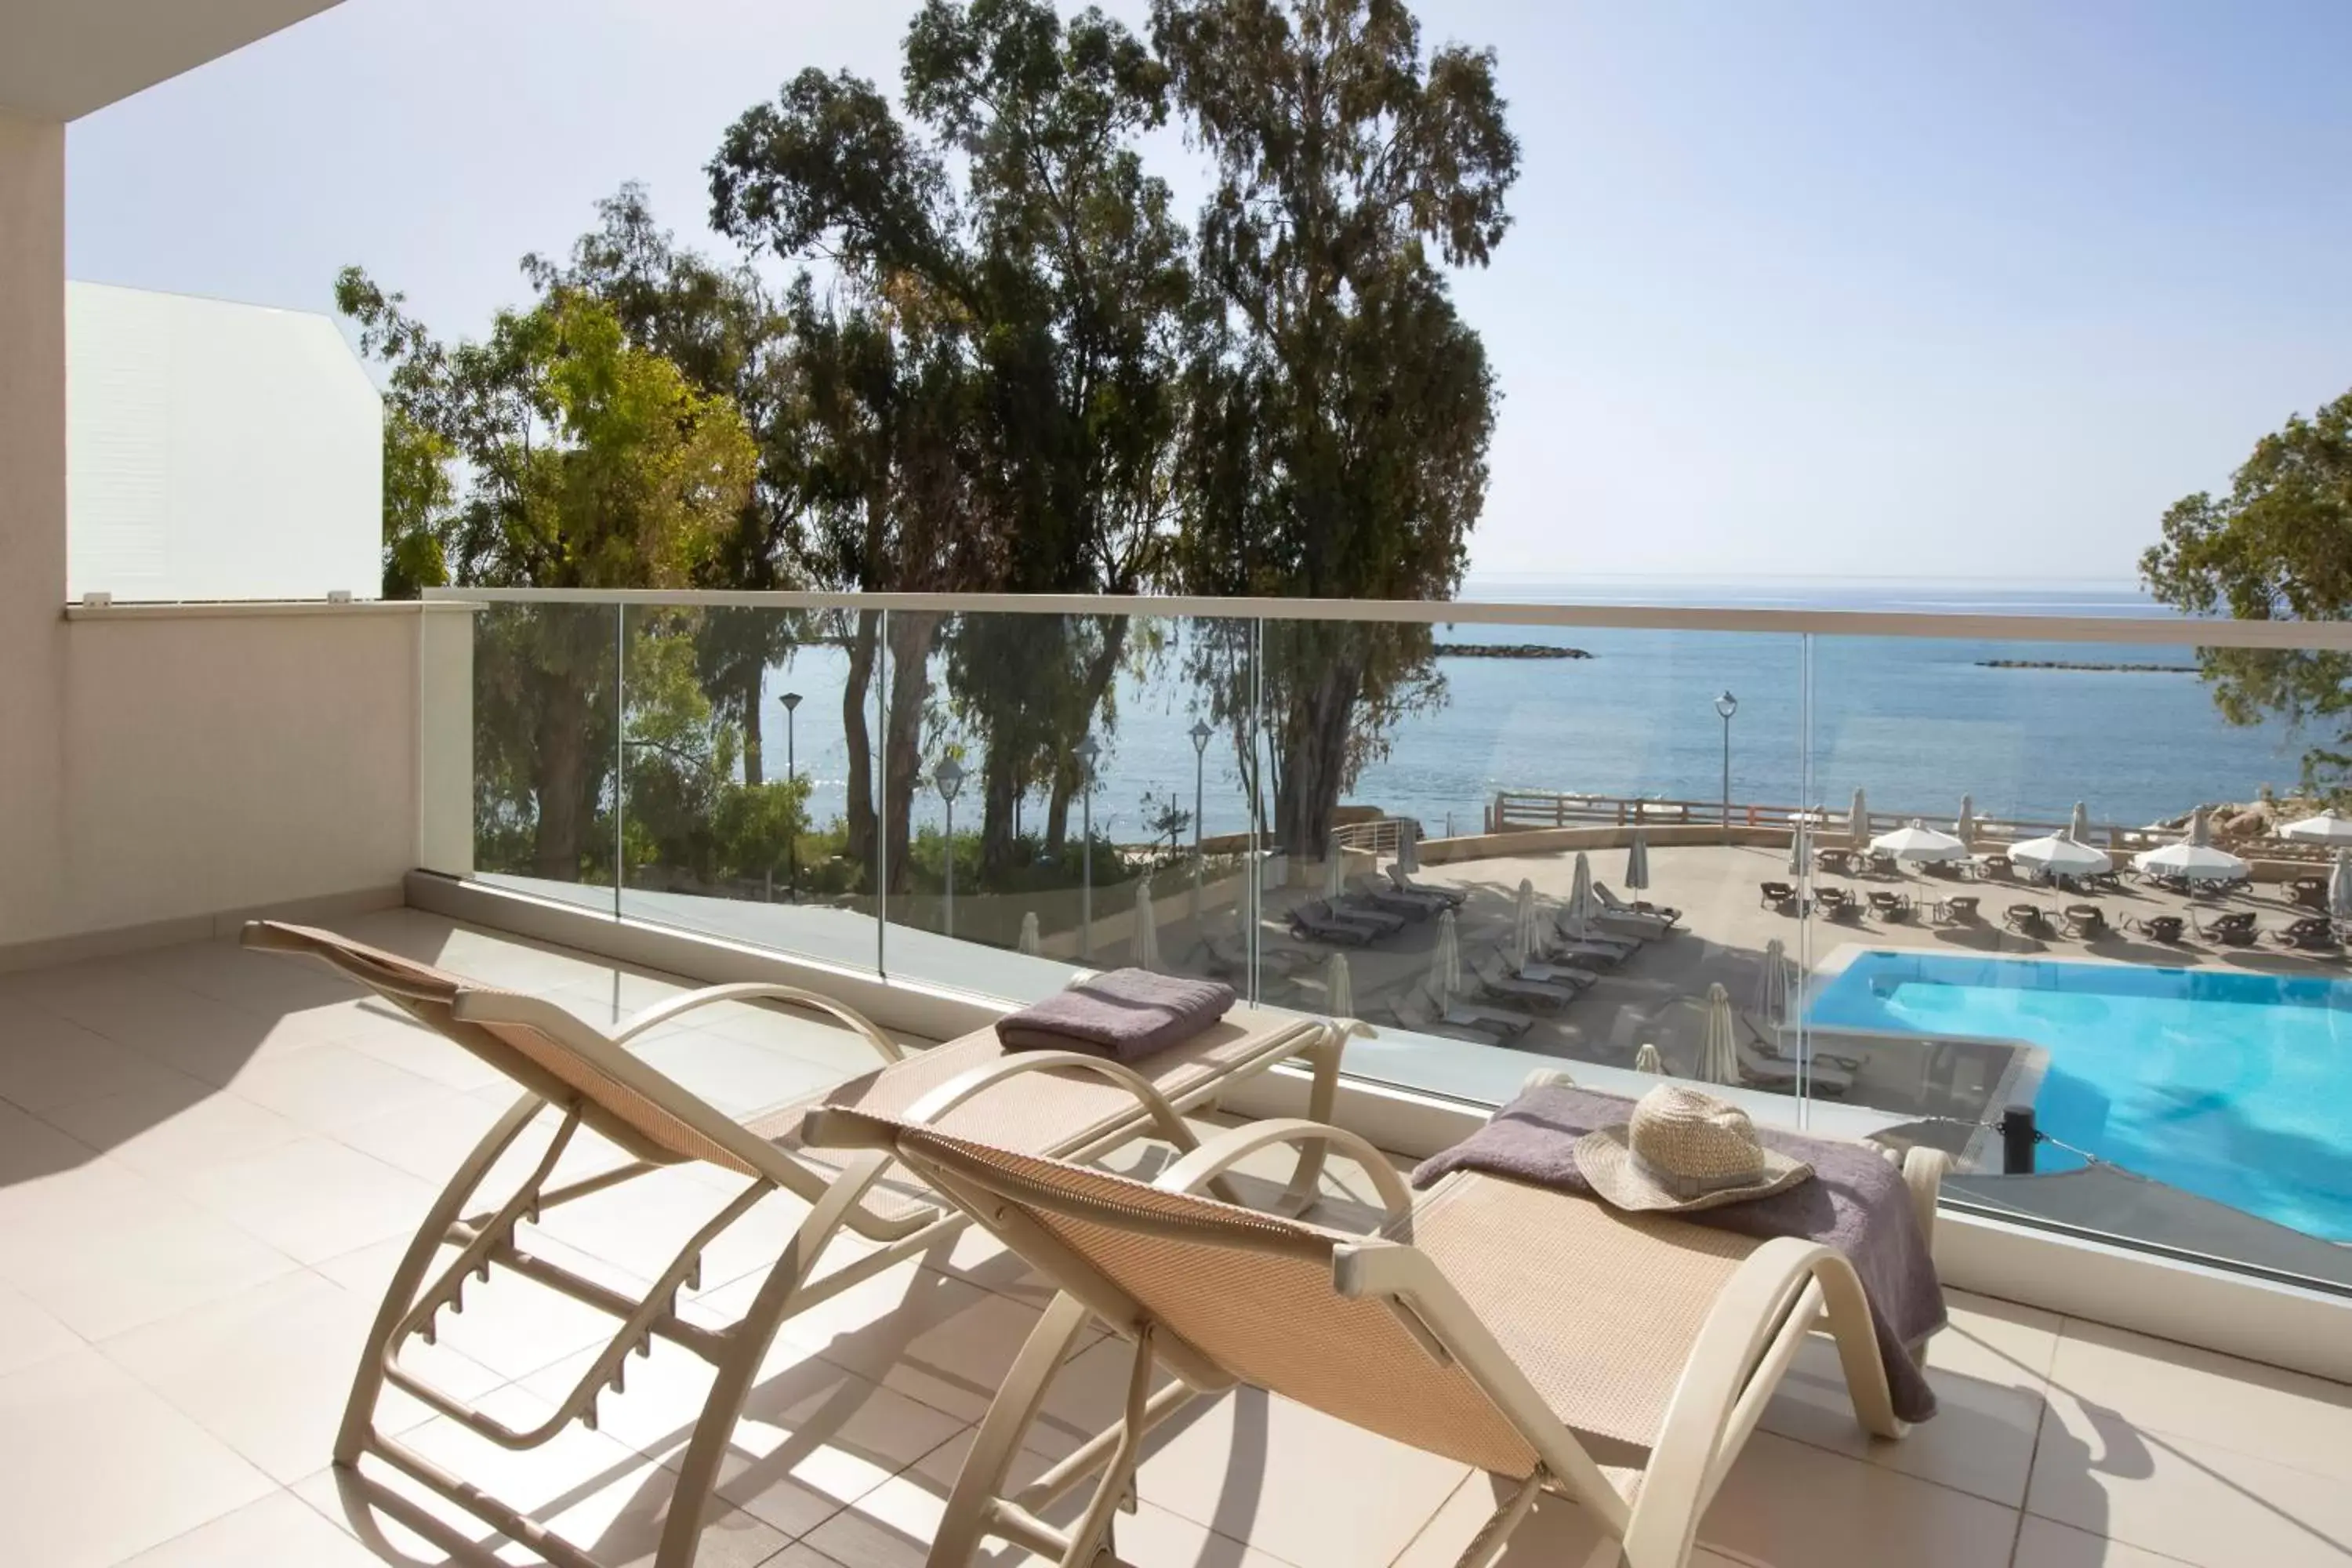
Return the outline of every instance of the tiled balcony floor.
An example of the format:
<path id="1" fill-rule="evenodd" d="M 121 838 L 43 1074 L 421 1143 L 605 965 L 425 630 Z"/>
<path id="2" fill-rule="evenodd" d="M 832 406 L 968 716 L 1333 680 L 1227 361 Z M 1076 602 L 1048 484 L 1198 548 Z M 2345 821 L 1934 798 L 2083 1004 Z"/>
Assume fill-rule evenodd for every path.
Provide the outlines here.
<path id="1" fill-rule="evenodd" d="M 211 943 L 0 979 L 0 1563 L 35 1568 L 212 1568 L 535 1561 L 442 1505 L 425 1509 L 382 1476 L 354 1486 L 325 1466 L 356 1345 L 406 1235 L 442 1179 L 510 1095 L 470 1058 L 379 1009 L 312 966 Z M 1961 1298 L 1933 1357 L 1946 1411 L 1901 1445 L 1870 1445 L 1853 1427 L 1832 1357 L 1801 1365 L 1702 1527 L 1703 1561 L 1820 1568 L 2352 1563 L 2352 1390 L 1992 1300 Z M 1044 1299 L 1014 1262 L 970 1237 L 952 1252 L 902 1266 L 787 1326 L 754 1397 L 700 1562 L 730 1568 L 857 1568 L 919 1562 L 971 1428 Z M 1331 1568 L 1451 1563 L 1493 1504 L 1482 1476 L 1248 1394 L 1199 1410 L 1157 1437 L 1118 1548 L 1137 1568 Z M 592 1433 L 577 1428 L 538 1455 L 509 1457 L 414 1405 L 390 1406 L 384 1423 L 614 1564 L 645 1560 L 702 1383 L 698 1362 L 658 1349 Z M 502 1283 L 446 1324 L 430 1374 L 511 1415 L 559 1396 L 604 1320 L 527 1283 Z M 733 1008 L 647 1038 L 645 1054 L 730 1110 L 770 1102 L 864 1064 L 843 1033 Z M 352 933 L 509 986 L 540 991 L 605 1021 L 669 991 L 662 980 L 400 910 L 343 922 Z M 638 1279 L 715 1205 L 711 1177 L 680 1171 L 551 1214 L 542 1250 L 625 1280 Z M 1097 1338 L 1076 1355 L 1034 1444 L 1046 1454 L 1108 1418 L 1125 1377 L 1123 1347 Z M 714 1256 L 699 1295 L 723 1311 L 797 1216 L 778 1198 Z M 1572 1508 L 1543 1508 L 1505 1562 L 1580 1565 L 1591 1544 Z"/>

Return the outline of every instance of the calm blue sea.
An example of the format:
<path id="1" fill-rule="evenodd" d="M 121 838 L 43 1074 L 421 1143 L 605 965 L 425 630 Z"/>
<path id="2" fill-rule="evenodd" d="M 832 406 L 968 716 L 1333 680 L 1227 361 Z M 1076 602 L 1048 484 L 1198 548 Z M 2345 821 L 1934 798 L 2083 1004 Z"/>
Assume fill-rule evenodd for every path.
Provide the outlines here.
<path id="1" fill-rule="evenodd" d="M 1420 819 L 1431 834 L 1476 829 L 1484 804 L 1498 787 L 1714 801 L 1719 795 L 1726 734 L 1714 703 L 1727 689 L 1738 702 L 1728 733 L 1733 801 L 1843 805 L 1859 785 L 1874 809 L 1949 819 L 1966 792 L 1980 816 L 2060 818 L 2084 800 L 2095 821 L 2137 825 L 2181 814 L 2200 801 L 2251 798 L 2260 784 L 2292 785 L 2305 742 L 2274 725 L 2240 730 L 2223 722 L 2194 674 L 1990 668 L 1989 658 L 2189 665 L 2192 648 L 1870 638 L 1780 636 L 1480 626 L 1440 630 L 1442 641 L 1567 644 L 1594 656 L 1582 660 L 1441 659 L 1444 700 L 1397 723 L 1347 798 Z M 2158 614 L 2134 591 L 2109 586 L 2022 588 L 1862 583 L 1473 583 L 1465 598 L 1557 603 L 1623 603 L 2084 616 Z M 1195 777 L 1189 730 L 1198 706 L 1173 658 L 1119 682 L 1095 802 L 1097 829 L 1136 836 L 1147 791 L 1190 806 Z M 799 765 L 814 782 L 814 814 L 822 821 L 844 809 L 840 654 L 814 648 L 771 673 L 765 758 L 772 775 L 782 774 L 787 745 L 774 693 L 803 691 L 795 738 Z M 1210 834 L 1242 830 L 1247 816 L 1228 741 L 1218 736 L 1204 759 L 1204 821 Z M 955 734 L 953 716 L 939 704 L 927 734 L 927 756 Z M 939 821 L 937 796 L 926 795 L 919 820 Z M 1803 723 L 1808 672 L 1812 721 Z"/>

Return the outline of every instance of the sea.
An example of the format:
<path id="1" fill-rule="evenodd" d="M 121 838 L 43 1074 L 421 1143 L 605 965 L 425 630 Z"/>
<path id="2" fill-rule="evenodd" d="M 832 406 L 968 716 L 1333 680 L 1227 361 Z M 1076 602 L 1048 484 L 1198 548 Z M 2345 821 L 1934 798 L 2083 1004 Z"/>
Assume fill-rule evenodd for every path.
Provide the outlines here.
<path id="1" fill-rule="evenodd" d="M 2251 800 L 2262 787 L 2293 788 L 2309 738 L 2273 723 L 2242 728 L 2225 722 L 2200 677 L 2186 620 L 2180 647 L 1472 625 L 1438 627 L 1440 643 L 1536 645 L 1581 649 L 1589 658 L 1439 658 L 1436 700 L 1392 725 L 1343 800 L 1419 820 L 1428 837 L 1477 831 L 1496 791 L 1507 789 L 1717 803 L 1727 781 L 1732 803 L 1844 807 L 1859 787 L 1873 809 L 1949 823 L 1967 795 L 1977 816 L 2058 822 L 2082 801 L 2095 823 L 2137 826 L 2181 816 L 2201 802 Z M 1987 584 L 1864 579 L 1721 581 L 1471 579 L 1465 601 L 1839 610 L 2085 617 L 2168 616 L 2128 584 Z M 1129 843 L 1146 838 L 1147 801 L 1192 808 L 1197 760 L 1188 732 L 1205 706 L 1177 656 L 1192 628 L 1179 621 L 1161 627 L 1163 656 L 1123 673 L 1104 723 L 1092 806 L 1096 831 Z M 846 754 L 839 715 L 845 660 L 838 648 L 809 647 L 770 671 L 762 755 L 771 778 L 783 775 L 789 742 L 777 693 L 803 693 L 789 742 L 795 764 L 812 782 L 812 817 L 822 824 L 845 810 Z M 1203 831 L 1212 836 L 1245 830 L 1249 815 L 1232 740 L 1221 731 L 1198 760 Z M 942 692 L 926 723 L 925 757 L 934 760 L 961 738 Z M 917 825 L 941 825 L 946 805 L 928 788 L 918 798 Z M 1999 668 L 1993 662 L 2142 666 L 2128 669 Z M 1024 826 L 1043 822 L 1043 799 L 1024 802 Z M 965 797 L 958 826 L 977 826 L 977 802 Z M 1727 692 L 1737 705 L 1727 724 L 1717 706 Z"/>

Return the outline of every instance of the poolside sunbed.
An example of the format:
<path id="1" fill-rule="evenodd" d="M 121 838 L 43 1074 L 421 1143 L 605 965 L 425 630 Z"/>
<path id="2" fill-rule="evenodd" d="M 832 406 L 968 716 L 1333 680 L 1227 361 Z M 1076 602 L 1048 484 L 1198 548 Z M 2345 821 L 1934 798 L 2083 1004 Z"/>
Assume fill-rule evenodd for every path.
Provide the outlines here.
<path id="1" fill-rule="evenodd" d="M 1467 901 L 1468 894 L 1461 889 L 1444 888 L 1413 882 L 1402 866 L 1392 863 L 1385 868 L 1389 880 L 1398 891 L 1413 894 L 1425 894 L 1441 898 L 1458 910 Z"/>
<path id="2" fill-rule="evenodd" d="M 1472 969 L 1485 993 L 1499 999 L 1522 1001 L 1555 1010 L 1578 999 L 1585 985 L 1524 979 L 1511 974 L 1498 953 L 1487 952 L 1475 960 Z"/>
<path id="3" fill-rule="evenodd" d="M 1066 1051 L 1006 1052 L 992 1027 L 912 1055 L 854 1011 L 816 993 L 771 983 L 716 985 L 651 1005 L 608 1035 L 544 998 L 502 991 L 319 930 L 255 921 L 244 929 L 245 946 L 318 958 L 507 1077 L 523 1092 L 465 1159 L 425 1215 L 392 1277 L 365 1342 L 331 1458 L 347 1471 L 370 1454 L 562 1568 L 594 1568 L 593 1560 L 526 1513 L 439 1465 L 378 1426 L 378 1406 L 388 1384 L 508 1450 L 532 1450 L 557 1439 L 576 1421 L 593 1427 L 599 1397 L 621 1388 L 625 1360 L 660 1336 L 709 1361 L 716 1373 L 683 1452 L 654 1568 L 688 1568 L 742 1405 L 782 1321 L 959 1234 L 970 1221 L 875 1155 L 844 1159 L 806 1148 L 797 1134 L 806 1109 L 833 1095 L 891 1115 L 919 1106 L 941 1128 L 1055 1157 L 1091 1159 L 1150 1134 L 1188 1150 L 1197 1142 L 1182 1118 L 1244 1077 L 1302 1057 L 1313 1064 L 1312 1099 L 1328 1114 L 1343 1035 L 1324 1020 L 1236 1007 L 1211 1029 L 1130 1065 Z M 466 1285 L 497 1268 L 518 1274 L 614 1320 L 614 1331 L 540 1424 L 521 1430 L 425 1381 L 401 1360 L 411 1339 L 432 1340 L 440 1312 L 463 1310 Z M 635 1055 L 628 1042 L 704 1005 L 755 1002 L 786 1005 L 846 1026 L 876 1051 L 879 1069 L 745 1119 L 726 1115 Z M 537 1254 L 524 1233 L 545 1211 L 672 1166 L 700 1163 L 745 1183 L 689 1237 L 639 1299 Z M 782 1192 L 808 1208 L 740 1319 L 719 1328 L 677 1316 L 677 1296 L 699 1279 L 704 1251 L 765 1199 Z M 557 1183 L 564 1153 L 583 1129 L 616 1146 L 628 1163 Z M 489 1184 L 505 1198 L 479 1196 L 495 1165 L 536 1127 L 545 1137 L 536 1162 Z M 1302 1179 L 1289 1197 L 1303 1207 L 1316 1184 Z M 844 1228 L 860 1241 L 835 1247 Z"/>
<path id="4" fill-rule="evenodd" d="M 1605 1542 L 1576 1562 L 1685 1568 L 1699 1521 L 1809 1338 L 1825 1329 L 1837 1349 L 1858 1423 L 1883 1439 L 1904 1436 L 1867 1296 L 1845 1255 L 1792 1236 L 1759 1240 L 1665 1215 L 1626 1215 L 1592 1199 L 1469 1171 L 1454 1172 L 1416 1200 L 1378 1150 L 1343 1129 L 1284 1120 L 1232 1128 L 1150 1183 L 1024 1156 L 888 1114 L 842 1107 L 811 1116 L 809 1139 L 901 1162 L 961 1206 L 1059 1288 L 979 1426 L 935 1530 L 929 1561 L 938 1568 L 968 1568 L 991 1537 L 1065 1565 L 1119 1561 L 1112 1532 L 1150 1433 L 1194 1405 L 1246 1384 L 1497 1479 L 1507 1498 L 1459 1562 L 1470 1568 L 1493 1564 L 1544 1491 L 1570 1500 Z M 1331 1147 L 1361 1163 L 1381 1213 L 1369 1235 L 1269 1215 L 1203 1196 L 1201 1188 L 1243 1160 L 1269 1149 Z M 1117 1421 L 1024 1485 L 1013 1476 L 1056 1378 L 1097 1321 L 1135 1348 Z M 1902 1179 L 1929 1239 L 1946 1155 L 1923 1148 L 1904 1156 Z M 1055 1504 L 1093 1480 L 1087 1502 L 1066 1527 L 1046 1522 Z"/>
<path id="5" fill-rule="evenodd" d="M 1454 1023 L 1435 1015 L 1427 1005 L 1423 993 L 1414 989 L 1393 1005 L 1392 1015 L 1402 1027 L 1423 1033 L 1490 1046 L 1501 1045 L 1504 1036 L 1500 1031 L 1467 1023 Z"/>
<path id="6" fill-rule="evenodd" d="M 1489 1007 L 1456 997 L 1441 998 L 1433 993 L 1424 981 L 1414 993 L 1433 1015 L 1449 1024 L 1495 1032 L 1509 1037 L 1526 1034 L 1538 1021 L 1533 1016 L 1504 1008 Z"/>
<path id="7" fill-rule="evenodd" d="M 2271 933 L 2274 941 L 2284 946 L 2305 952 L 2334 952 L 2339 950 L 2340 944 L 2332 922 L 2326 916 L 2310 916 L 2297 919 Z"/>
<path id="8" fill-rule="evenodd" d="M 1600 908 L 1599 918 L 1635 926 L 1654 926 L 1654 934 L 1662 936 L 1673 931 L 1682 914 L 1680 910 L 1643 901 L 1629 901 L 1620 899 L 1605 883 L 1595 881 L 1591 886 L 1592 894 Z"/>
<path id="9" fill-rule="evenodd" d="M 1287 920 L 1293 932 L 1306 939 L 1359 946 L 1367 945 L 1388 931 L 1365 922 L 1339 916 L 1326 900 L 1313 900 L 1297 906 L 1288 912 Z"/>
<path id="10" fill-rule="evenodd" d="M 1406 893 L 1391 887 L 1381 878 L 1360 873 L 1348 879 L 1351 899 L 1350 907 L 1368 906 L 1415 921 L 1423 920 L 1452 907 L 1448 901 L 1433 893 Z"/>

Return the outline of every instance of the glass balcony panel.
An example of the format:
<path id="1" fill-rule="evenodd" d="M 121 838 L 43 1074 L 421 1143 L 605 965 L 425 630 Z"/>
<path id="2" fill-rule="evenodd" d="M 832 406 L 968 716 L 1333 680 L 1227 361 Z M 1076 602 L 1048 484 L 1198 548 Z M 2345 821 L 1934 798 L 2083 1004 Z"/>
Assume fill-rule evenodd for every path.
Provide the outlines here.
<path id="1" fill-rule="evenodd" d="M 627 607 L 624 915 L 858 969 L 877 968 L 875 756 L 883 616 L 760 606 Z"/>
<path id="2" fill-rule="evenodd" d="M 1165 973 L 1222 979 L 1250 994 L 1249 869 L 1254 827 L 1248 755 L 1250 622 L 1000 612 L 924 617 L 891 612 L 892 696 L 909 716 L 890 755 L 888 952 L 891 972 L 980 993 L 1026 1000 L 1061 987 L 1076 970 L 1139 965 Z"/>
<path id="3" fill-rule="evenodd" d="M 620 613 L 616 606 L 558 602 L 481 605 L 473 615 L 474 868 L 478 880 L 612 914 L 614 909 L 616 847 L 615 756 Z"/>
<path id="4" fill-rule="evenodd" d="M 2329 658 L 2073 640 L 1983 642 L 1821 637 L 1813 639 L 1817 801 L 1836 825 L 1862 790 L 1868 831 L 1830 845 L 1817 895 L 1848 894 L 1837 919 L 1816 910 L 1802 1017 L 1823 1113 L 1892 1120 L 1882 1137 L 1948 1149 L 1959 1163 L 1948 1199 L 2144 1245 L 2352 1285 L 2352 1076 L 2344 1072 L 2352 997 L 2332 915 L 2333 826 L 2281 830 L 2320 811 L 2317 800 L 2291 800 L 2305 750 L 2331 737 L 2226 721 L 2200 668 L 2234 678 L 2238 692 L 2260 698 L 2310 677 Z M 1943 860 L 1942 835 L 1965 838 L 1967 853 Z"/>

